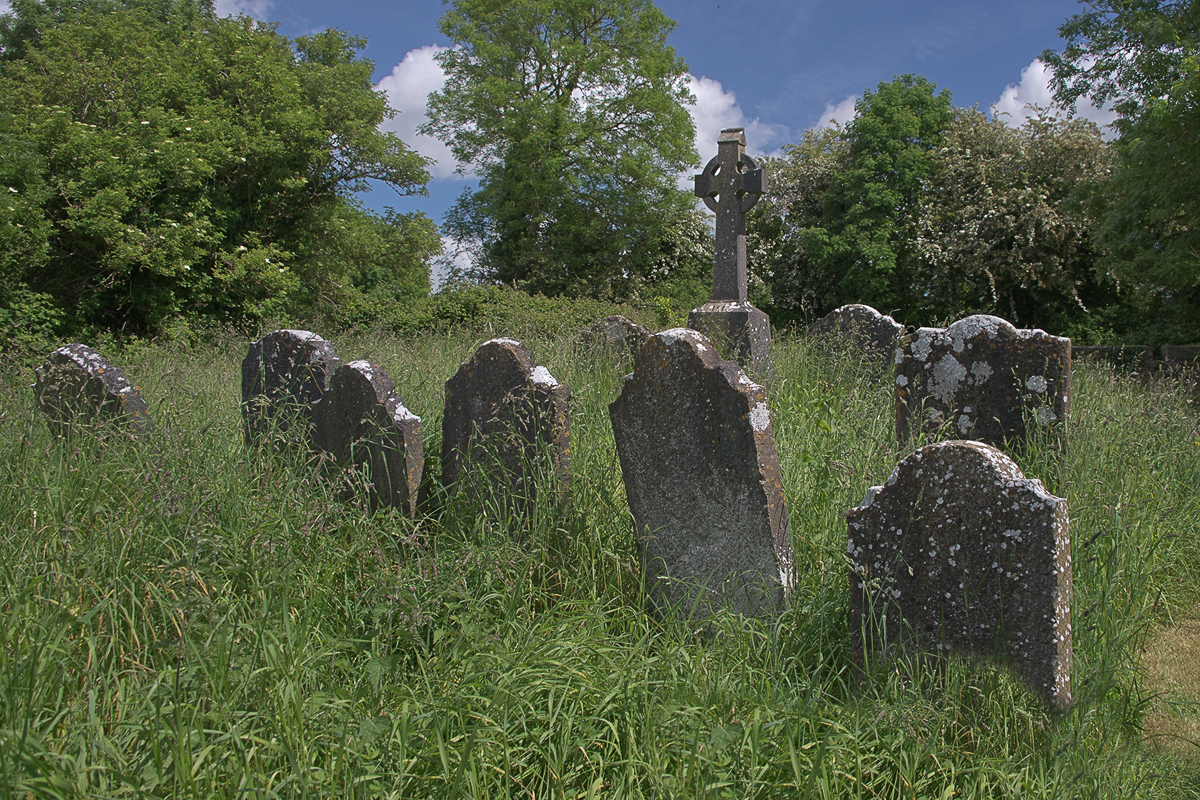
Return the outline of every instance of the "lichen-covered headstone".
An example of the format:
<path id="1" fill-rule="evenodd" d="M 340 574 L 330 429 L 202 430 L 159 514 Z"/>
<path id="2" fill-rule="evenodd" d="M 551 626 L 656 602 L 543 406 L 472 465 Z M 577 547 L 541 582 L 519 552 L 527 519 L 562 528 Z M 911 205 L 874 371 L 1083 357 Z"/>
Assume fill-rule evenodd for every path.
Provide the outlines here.
<path id="1" fill-rule="evenodd" d="M 894 355 L 896 342 L 905 332 L 904 326 L 873 308 L 863 304 L 850 304 L 841 306 L 808 327 L 807 332 L 809 336 L 827 338 L 839 337 L 854 345 L 871 359 L 889 359 Z"/>
<path id="2" fill-rule="evenodd" d="M 779 463 L 764 388 L 752 382 L 734 361 L 723 361 L 709 339 L 692 329 L 672 329 L 651 337 L 638 353 L 633 374 L 625 378 L 622 392 L 609 408 L 626 490 L 644 566 L 647 594 L 657 612 L 705 620 L 720 608 L 750 616 L 763 616 L 780 608 L 787 588 L 794 583 L 790 528 Z"/>
<path id="3" fill-rule="evenodd" d="M 250 438 L 256 438 L 273 429 L 282 432 L 287 431 L 293 422 L 298 420 L 307 428 L 311 428 L 311 404 L 320 399 L 333 372 L 340 362 L 332 345 L 317 334 L 301 330 L 277 330 L 252 343 L 242 364 L 242 412 Z"/>
<path id="4" fill-rule="evenodd" d="M 1067 501 L 1048 494 L 1038 480 L 1026 479 L 1015 464 L 998 450 L 981 442 L 951 441 L 924 446 L 900 462 L 884 486 L 871 487 L 861 505 L 848 513 L 855 657 L 901 642 L 915 642 L 924 652 L 941 653 L 952 650 L 1007 657 L 1031 687 L 1061 709 L 1071 703 L 1070 677 L 1072 654 L 1070 611 L 1072 583 Z"/>
<path id="5" fill-rule="evenodd" d="M 339 366 L 334 372 L 327 389 L 313 407 L 314 441 L 317 447 L 332 454 L 339 464 L 354 464 L 364 468 L 370 485 L 370 498 L 374 506 L 392 506 L 410 514 L 414 512 L 423 468 L 423 445 L 420 419 L 405 407 L 390 378 L 382 368 L 366 361 L 355 361 Z"/>
<path id="6" fill-rule="evenodd" d="M 895 355 L 896 431 L 901 442 L 906 441 L 922 425 L 930 432 L 947 429 L 951 437 L 982 441 L 1002 448 L 1008 440 L 1025 438 L 1027 419 L 1036 425 L 1063 431 L 1068 417 L 1071 358 L 1071 339 L 1052 335 L 1038 329 L 1017 329 L 1002 318 L 977 314 L 958 321 L 946 329 L 922 328 L 901 340 Z"/>
<path id="7" fill-rule="evenodd" d="M 443 485 L 448 488 L 459 482 L 469 464 L 474 469 L 473 478 L 488 484 L 493 494 L 503 496 L 507 505 L 522 515 L 531 508 L 537 494 L 538 472 L 548 465 L 564 486 L 570 475 L 569 412 L 570 387 L 556 381 L 545 367 L 537 367 L 527 346 L 513 339 L 499 338 L 485 342 L 446 384 L 442 450 Z M 482 496 L 485 487 L 478 483 L 469 491 Z"/>
<path id="8" fill-rule="evenodd" d="M 603 318 L 583 330 L 580 336 L 581 345 L 592 347 L 604 347 L 619 355 L 636 354 L 642 344 L 651 334 L 649 330 L 621 315 L 611 315 Z"/>
<path id="9" fill-rule="evenodd" d="M 81 425 L 112 423 L 126 423 L 138 434 L 149 430 L 151 422 L 147 407 L 139 389 L 128 381 L 121 370 L 110 363 L 100 353 L 85 345 L 74 342 L 54 350 L 36 371 L 35 393 L 38 404 L 49 417 L 52 430 L 58 435 L 68 435 L 72 429 Z"/>

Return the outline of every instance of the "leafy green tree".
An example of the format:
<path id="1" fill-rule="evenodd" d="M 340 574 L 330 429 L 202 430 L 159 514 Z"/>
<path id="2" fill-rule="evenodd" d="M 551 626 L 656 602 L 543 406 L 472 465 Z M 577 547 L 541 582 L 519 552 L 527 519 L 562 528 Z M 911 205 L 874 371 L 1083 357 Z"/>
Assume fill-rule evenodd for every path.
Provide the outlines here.
<path id="1" fill-rule="evenodd" d="M 691 119 L 682 104 L 692 99 L 686 87 L 686 65 L 665 42 L 675 24 L 648 0 L 453 0 L 439 27 L 456 45 L 437 56 L 447 76 L 445 87 L 430 96 L 425 132 L 448 142 L 456 158 L 479 176 L 479 190 L 466 193 L 447 216 L 444 229 L 462 245 L 472 246 L 477 271 L 486 277 L 548 294 L 623 294 L 649 276 L 676 247 L 671 230 L 688 219 L 695 202 L 675 185 L 677 173 L 697 163 Z"/>
<path id="2" fill-rule="evenodd" d="M 989 120 L 974 108 L 957 110 L 955 119 L 946 129 L 921 198 L 916 245 L 922 265 L 918 287 L 935 318 L 952 319 L 973 313 L 994 313 L 1018 325 L 1044 327 L 1076 336 L 1109 323 L 1103 316 L 1118 300 L 1115 283 L 1096 270 L 1097 251 L 1092 240 L 1097 225 L 1087 205 L 1090 193 L 1107 179 L 1111 162 L 1110 150 L 1094 123 L 1080 119 L 1065 121 L 1042 113 L 1011 129 L 1000 117 Z"/>
<path id="3" fill-rule="evenodd" d="M 1117 168 L 1102 205 L 1103 223 L 1097 238 L 1105 252 L 1105 264 L 1117 276 L 1140 291 L 1145 317 L 1144 332 L 1155 340 L 1200 341 L 1200 213 L 1200 71 L 1200 7 L 1196 3 L 1161 0 L 1086 0 L 1087 10 L 1070 18 L 1059 30 L 1068 45 L 1061 51 L 1042 54 L 1054 73 L 1053 84 L 1056 100 L 1067 108 L 1086 97 L 1099 104 L 1112 103 L 1118 114 Z"/>
<path id="4" fill-rule="evenodd" d="M 0 260 L 0 303 L 11 310 L 46 300 L 77 324 L 155 332 L 171 316 L 205 316 L 223 319 L 335 311 L 356 301 L 355 270 L 380 269 L 406 273 L 393 282 L 405 292 L 427 292 L 427 258 L 437 249 L 433 224 L 422 216 L 377 218 L 351 199 L 373 177 L 407 193 L 424 191 L 425 161 L 376 126 L 390 111 L 371 83 L 372 64 L 356 56 L 365 41 L 334 30 L 291 41 L 247 18 L 218 20 L 207 2 L 18 1 L 0 24 L 0 136 L 7 145 L 0 167 L 11 197 L 13 222 L 0 236 L 20 245 L 20 254 Z"/>

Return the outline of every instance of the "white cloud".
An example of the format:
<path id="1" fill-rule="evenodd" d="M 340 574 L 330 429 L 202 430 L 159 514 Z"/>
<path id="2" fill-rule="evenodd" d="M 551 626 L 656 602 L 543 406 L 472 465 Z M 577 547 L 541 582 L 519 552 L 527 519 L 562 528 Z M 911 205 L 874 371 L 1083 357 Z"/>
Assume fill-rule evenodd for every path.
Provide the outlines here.
<path id="1" fill-rule="evenodd" d="M 6 0 L 0 0 L 0 14 L 10 13 L 11 9 L 11 4 Z"/>
<path id="2" fill-rule="evenodd" d="M 391 73 L 380 81 L 375 89 L 386 92 L 390 105 L 400 113 L 383 123 L 382 129 L 396 133 L 405 144 L 435 162 L 429 169 L 434 179 L 452 178 L 458 165 L 447 145 L 432 137 L 418 135 L 415 129 L 427 121 L 426 112 L 427 97 L 430 93 L 442 89 L 446 76 L 433 56 L 445 49 L 435 44 L 408 51 L 402 61 L 394 67 Z"/>
<path id="3" fill-rule="evenodd" d="M 845 127 L 857 115 L 856 104 L 859 99 L 859 95 L 849 95 L 839 102 L 827 104 L 815 127 L 819 129 L 832 127 L 835 122 Z"/>
<path id="4" fill-rule="evenodd" d="M 272 0 L 215 0 L 215 11 L 218 17 L 223 17 L 241 15 L 249 16 L 255 19 L 265 21 L 274 4 Z"/>
<path id="5" fill-rule="evenodd" d="M 688 75 L 688 89 L 696 98 L 695 104 L 686 106 L 692 117 L 696 132 L 695 144 L 703 166 L 716 152 L 718 135 L 723 128 L 744 127 L 747 141 L 747 150 L 752 156 L 768 154 L 783 144 L 788 131 L 784 127 L 762 122 L 759 118 L 748 119 L 738 104 L 735 93 L 725 91 L 720 82 L 709 78 Z"/>
<path id="6" fill-rule="evenodd" d="M 998 101 L 992 105 L 993 115 L 1004 114 L 1003 120 L 1012 127 L 1018 127 L 1035 114 L 1027 106 L 1033 105 L 1052 110 L 1062 116 L 1062 110 L 1055 104 L 1049 85 L 1051 71 L 1040 59 L 1036 59 L 1022 70 L 1020 83 L 1007 85 Z M 1116 120 L 1117 114 L 1110 109 L 1098 109 L 1085 100 L 1077 103 L 1075 109 L 1076 116 L 1096 122 L 1106 134 L 1106 138 L 1111 135 L 1111 129 L 1104 127 Z"/>

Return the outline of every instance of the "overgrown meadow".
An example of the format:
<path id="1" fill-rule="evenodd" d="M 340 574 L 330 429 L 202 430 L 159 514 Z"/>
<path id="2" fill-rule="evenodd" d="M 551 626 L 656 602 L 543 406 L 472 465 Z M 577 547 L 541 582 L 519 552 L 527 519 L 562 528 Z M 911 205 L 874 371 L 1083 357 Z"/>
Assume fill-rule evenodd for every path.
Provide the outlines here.
<path id="1" fill-rule="evenodd" d="M 573 344 L 574 327 L 535 334 L 516 326 L 508 331 L 332 336 L 341 358 L 382 363 L 424 426 L 427 476 L 438 477 L 443 382 L 491 334 L 515 333 L 573 393 L 572 479 L 566 503 L 546 490 L 526 523 L 510 518 L 503 503 L 433 490 L 428 510 L 416 519 L 368 508 L 360 474 L 335 470 L 283 436 L 251 449 L 242 438 L 239 365 L 250 340 L 224 333 L 201 345 L 145 344 L 106 352 L 147 397 L 157 430 L 141 442 L 102 429 L 56 440 L 34 405 L 30 365 L 11 363 L 0 386 L 0 615 L 0 795 L 5 797 L 816 798 L 1200 797 L 1196 763 L 1143 740 L 1148 708 L 1188 718 L 1197 712 L 1157 697 L 1141 666 L 1141 647 L 1155 630 L 1193 612 L 1200 585 L 1200 428 L 1186 392 L 1171 384 L 1138 385 L 1102 363 L 1075 364 L 1070 436 L 1065 448 L 1039 441 L 1014 456 L 1026 473 L 1069 501 L 1074 543 L 1074 709 L 1057 715 L 995 663 L 961 660 L 934 671 L 903 655 L 857 678 L 851 666 L 845 513 L 909 451 L 894 444 L 891 371 L 818 350 L 802 337 L 777 339 L 769 392 L 801 577 L 785 613 L 768 624 L 721 618 L 706 635 L 646 615 L 638 556 L 607 411 L 632 362 Z"/>

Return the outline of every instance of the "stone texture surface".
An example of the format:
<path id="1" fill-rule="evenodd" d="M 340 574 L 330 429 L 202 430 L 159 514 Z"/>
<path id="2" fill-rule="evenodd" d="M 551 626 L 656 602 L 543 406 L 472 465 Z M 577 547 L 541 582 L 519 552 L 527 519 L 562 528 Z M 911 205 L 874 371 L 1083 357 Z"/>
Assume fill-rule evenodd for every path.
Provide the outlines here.
<path id="1" fill-rule="evenodd" d="M 688 327 L 701 333 L 717 345 L 719 351 L 757 375 L 767 375 L 771 366 L 770 346 L 771 338 L 770 322 L 768 315 L 746 302 L 712 301 L 689 312 Z"/>
<path id="2" fill-rule="evenodd" d="M 712 300 L 744 303 L 747 299 L 747 260 L 745 215 L 769 188 L 767 174 L 745 151 L 746 141 L 743 128 L 723 129 L 718 138 L 718 155 L 710 160 L 701 174 L 694 177 L 694 192 L 716 215 L 716 228 Z"/>
<path id="3" fill-rule="evenodd" d="M 340 363 L 333 346 L 315 333 L 299 330 L 277 330 L 252 343 L 242 364 L 242 411 L 248 434 L 254 439 L 272 429 L 286 431 L 298 417 L 306 427 L 311 427 L 311 404 L 321 398 L 332 374 Z"/>
<path id="4" fill-rule="evenodd" d="M 897 341 L 905 332 L 905 327 L 893 319 L 864 304 L 850 304 L 841 306 L 808 327 L 807 332 L 809 336 L 828 338 L 843 338 L 871 358 L 882 360 L 893 358 Z"/>
<path id="5" fill-rule="evenodd" d="M 317 447 L 332 454 L 339 464 L 355 464 L 365 469 L 370 485 L 370 496 L 373 507 L 392 506 L 410 514 L 414 513 L 423 469 L 423 449 L 421 420 L 405 407 L 390 378 L 382 368 L 366 361 L 355 361 L 340 366 L 335 370 L 324 394 L 313 406 L 314 440 Z"/>
<path id="6" fill-rule="evenodd" d="M 35 393 L 38 404 L 48 416 L 52 430 L 58 435 L 67 435 L 73 427 L 106 422 L 128 423 L 136 433 L 150 430 L 151 421 L 147 406 L 138 388 L 130 383 L 119 368 L 115 367 L 99 353 L 83 344 L 73 343 L 54 350 L 36 371 Z"/>
<path id="7" fill-rule="evenodd" d="M 483 469 L 480 477 L 513 499 L 513 508 L 522 513 L 530 508 L 536 498 L 538 466 L 547 453 L 561 485 L 566 485 L 570 474 L 569 410 L 570 388 L 556 381 L 544 367 L 536 367 L 529 349 L 522 343 L 506 337 L 485 342 L 446 384 L 442 452 L 443 486 L 450 487 L 461 478 L 467 463 Z"/>
<path id="8" fill-rule="evenodd" d="M 764 388 L 752 382 L 734 362 L 722 360 L 707 337 L 691 329 L 672 329 L 653 336 L 642 348 L 620 394 L 609 408 L 626 490 L 644 566 L 647 595 L 658 614 L 678 613 L 696 619 L 708 618 L 719 608 L 751 616 L 762 616 L 780 609 L 787 588 L 794 583 L 791 537 L 785 495 Z"/>
<path id="9" fill-rule="evenodd" d="M 588 347 L 605 347 L 619 355 L 636 355 L 642 344 L 651 334 L 649 330 L 621 315 L 613 315 L 601 319 L 584 330 L 580 336 L 580 343 Z"/>
<path id="10" fill-rule="evenodd" d="M 855 657 L 891 644 L 914 641 L 923 651 L 939 653 L 949 649 L 1007 657 L 1032 688 L 1061 709 L 1071 704 L 1071 557 L 1066 500 L 1049 495 L 1038 480 L 1026 479 L 1008 457 L 984 443 L 951 441 L 925 446 L 901 461 L 884 485 L 870 488 L 862 504 L 848 513 Z"/>
<path id="11" fill-rule="evenodd" d="M 923 424 L 927 432 L 946 428 L 953 438 L 972 439 L 1004 448 L 1006 441 L 1025 437 L 1027 416 L 1035 424 L 1064 430 L 1069 412 L 1069 398 L 1071 343 L 1069 338 L 1050 335 L 1040 330 L 1020 330 L 996 316 L 976 315 L 959 320 L 946 329 L 922 328 L 901 340 L 895 355 L 896 430 L 899 440 L 906 441 Z"/>

